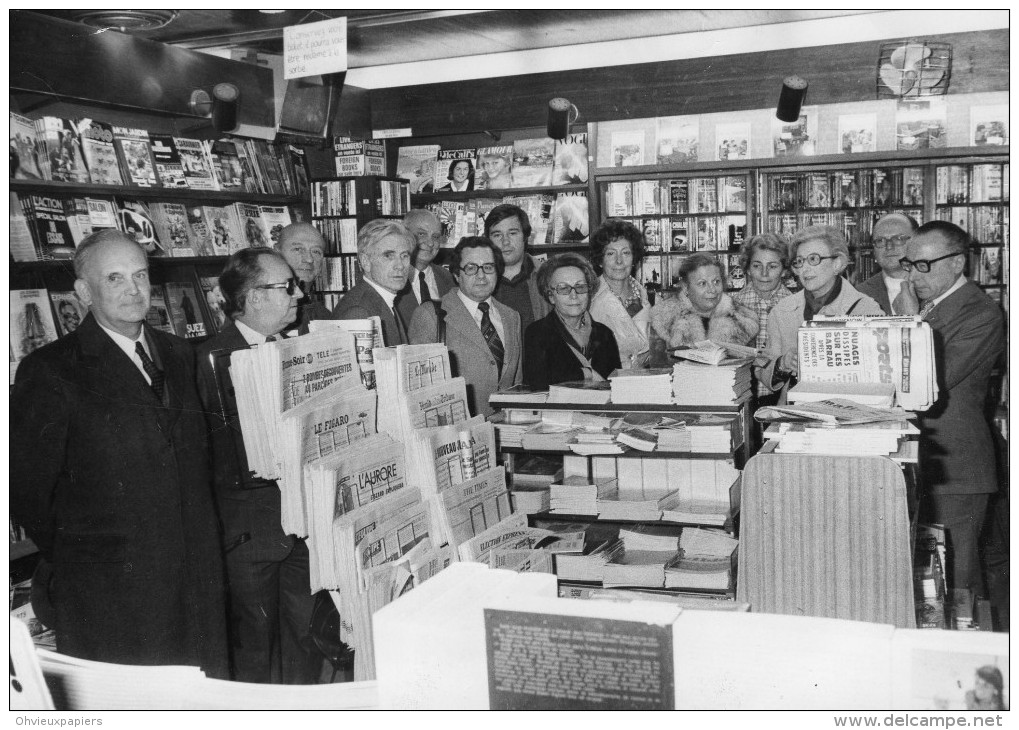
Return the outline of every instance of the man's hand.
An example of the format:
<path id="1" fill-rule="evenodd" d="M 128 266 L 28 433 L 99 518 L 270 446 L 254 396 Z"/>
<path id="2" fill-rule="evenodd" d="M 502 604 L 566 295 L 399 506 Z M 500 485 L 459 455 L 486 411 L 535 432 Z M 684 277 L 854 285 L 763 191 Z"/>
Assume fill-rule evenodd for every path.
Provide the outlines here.
<path id="1" fill-rule="evenodd" d="M 900 315 L 914 315 L 919 313 L 920 309 L 919 301 L 915 292 L 913 282 L 907 280 L 902 283 L 899 294 L 895 298 L 892 303 L 893 314 Z"/>
<path id="2" fill-rule="evenodd" d="M 782 355 L 778 364 L 779 369 L 790 374 L 795 377 L 798 377 L 798 356 L 797 351 L 793 349 Z"/>

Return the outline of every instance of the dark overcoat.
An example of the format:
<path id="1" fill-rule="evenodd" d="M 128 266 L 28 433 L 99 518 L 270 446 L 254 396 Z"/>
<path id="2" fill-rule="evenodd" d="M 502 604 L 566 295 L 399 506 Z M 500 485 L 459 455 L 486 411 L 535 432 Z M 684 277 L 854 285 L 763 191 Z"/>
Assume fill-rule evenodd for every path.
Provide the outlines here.
<path id="1" fill-rule="evenodd" d="M 225 590 L 217 520 L 211 488 L 205 424 L 196 386 L 194 351 L 186 341 L 144 326 L 155 361 L 166 373 L 166 401 L 162 404 L 136 366 L 89 314 L 76 331 L 28 355 L 20 364 L 11 397 L 11 509 L 52 567 L 50 590 L 59 652 L 99 661 L 151 665 L 199 665 L 209 676 L 227 677 Z"/>
<path id="2" fill-rule="evenodd" d="M 544 389 L 553 384 L 583 380 L 583 368 L 564 338 L 562 333 L 563 325 L 559 322 L 557 313 L 553 311 L 546 316 L 530 324 L 524 334 L 523 383 L 537 389 Z M 603 378 L 607 378 L 612 371 L 620 367 L 620 358 L 617 344 L 612 331 L 606 326 L 593 320 L 589 343 L 591 365 Z"/>
<path id="3" fill-rule="evenodd" d="M 366 281 L 362 280 L 353 287 L 345 294 L 333 312 L 333 319 L 349 320 L 364 319 L 374 316 L 380 316 L 383 332 L 383 338 L 385 346 L 395 346 L 401 344 L 410 344 L 405 338 L 400 336 L 401 332 L 397 325 L 393 311 L 389 308 L 381 295 Z M 410 322 L 404 322 L 404 333 Z"/>

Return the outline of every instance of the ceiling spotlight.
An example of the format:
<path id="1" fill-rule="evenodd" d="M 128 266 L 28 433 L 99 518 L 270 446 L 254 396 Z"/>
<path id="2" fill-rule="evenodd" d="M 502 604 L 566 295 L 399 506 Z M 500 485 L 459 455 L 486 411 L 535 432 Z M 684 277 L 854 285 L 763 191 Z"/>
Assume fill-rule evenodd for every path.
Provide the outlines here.
<path id="1" fill-rule="evenodd" d="M 93 27 L 104 29 L 115 28 L 125 32 L 150 31 L 164 27 L 172 22 L 179 14 L 179 10 L 90 10 L 70 11 L 71 20 Z"/>

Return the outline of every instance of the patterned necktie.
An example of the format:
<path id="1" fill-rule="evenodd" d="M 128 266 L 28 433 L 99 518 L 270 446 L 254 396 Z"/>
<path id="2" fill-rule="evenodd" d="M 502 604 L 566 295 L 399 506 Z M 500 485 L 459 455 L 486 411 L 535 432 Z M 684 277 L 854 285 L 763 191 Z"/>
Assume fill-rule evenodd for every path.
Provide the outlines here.
<path id="1" fill-rule="evenodd" d="M 430 301 L 431 297 L 425 277 L 425 271 L 419 271 L 420 293 L 420 302 L 422 303 Z"/>
<path id="2" fill-rule="evenodd" d="M 136 342 L 135 352 L 139 356 L 144 370 L 151 380 L 151 387 L 161 402 L 163 400 L 165 381 L 165 374 L 160 370 L 149 356 L 140 342 Z"/>
<path id="3" fill-rule="evenodd" d="M 495 359 L 500 377 L 501 375 L 504 362 L 505 353 L 503 344 L 494 325 L 491 320 L 489 312 L 490 306 L 487 302 L 478 303 L 478 309 L 482 312 L 481 325 L 481 331 L 491 352 Z"/>
<path id="4" fill-rule="evenodd" d="M 920 309 L 919 315 L 922 320 L 926 320 L 926 319 L 935 306 L 935 300 L 930 300 Z"/>

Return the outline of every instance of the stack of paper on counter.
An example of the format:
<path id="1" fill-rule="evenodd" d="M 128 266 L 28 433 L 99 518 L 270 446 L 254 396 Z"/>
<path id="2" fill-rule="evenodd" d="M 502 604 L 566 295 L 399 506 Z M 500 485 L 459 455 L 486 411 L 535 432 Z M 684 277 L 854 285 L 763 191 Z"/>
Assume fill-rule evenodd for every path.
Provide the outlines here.
<path id="1" fill-rule="evenodd" d="M 659 521 L 663 519 L 663 510 L 674 502 L 674 495 L 665 495 L 656 499 L 637 499 L 632 496 L 626 497 L 621 495 L 616 499 L 602 499 L 598 500 L 599 518 L 605 520 L 626 520 L 648 522 Z"/>
<path id="2" fill-rule="evenodd" d="M 356 448 L 342 449 L 305 466 L 305 480 L 309 509 L 309 537 L 308 544 L 310 556 L 311 588 L 313 592 L 325 588 L 338 588 L 342 569 L 334 523 L 343 516 L 360 510 L 395 492 L 404 490 L 407 486 L 406 472 L 403 451 L 387 434 L 375 434 L 359 441 Z"/>
<path id="3" fill-rule="evenodd" d="M 500 447 L 513 447 L 518 448 L 522 447 L 523 434 L 531 428 L 542 421 L 541 413 L 529 411 L 509 409 L 493 414 L 489 419 L 495 427 Z"/>
<path id="4" fill-rule="evenodd" d="M 665 587 L 692 590 L 712 590 L 725 591 L 731 587 L 733 575 L 732 566 L 733 555 L 738 545 L 738 540 L 723 532 L 690 527 L 683 527 L 679 542 L 680 552 L 665 565 Z"/>
<path id="5" fill-rule="evenodd" d="M 281 465 L 279 485 L 283 493 L 283 505 L 294 505 L 283 511 L 282 521 L 285 532 L 308 537 L 308 500 L 304 482 L 304 467 L 349 448 L 352 444 L 376 433 L 376 394 L 372 391 L 353 387 L 348 390 L 332 392 L 325 396 L 306 401 L 284 415 L 280 425 Z M 302 521 L 293 519 L 298 504 L 302 506 Z"/>
<path id="6" fill-rule="evenodd" d="M 374 348 L 383 348 L 383 341 L 381 319 L 377 315 L 366 319 L 354 320 L 314 320 L 309 323 L 309 331 L 313 333 L 331 328 L 338 328 L 354 337 L 357 361 L 359 366 L 363 385 L 367 388 L 371 389 L 375 388 L 375 368 L 373 354 Z"/>
<path id="7" fill-rule="evenodd" d="M 618 482 L 614 479 L 589 479 L 577 476 L 570 476 L 564 478 L 561 482 L 552 484 L 550 488 L 550 511 L 554 514 L 564 514 L 598 516 L 602 500 L 618 499 Z"/>
<path id="8" fill-rule="evenodd" d="M 824 401 L 832 399 L 842 399 L 865 405 L 886 408 L 892 407 L 895 395 L 895 388 L 891 382 L 881 383 L 816 382 L 797 382 L 788 392 L 788 402 L 794 404 L 798 403 Z"/>
<path id="9" fill-rule="evenodd" d="M 718 453 L 728 453 L 740 443 L 740 435 L 737 418 L 730 416 L 723 416 L 712 414 L 700 414 L 696 416 L 688 417 L 686 427 L 691 439 L 691 451 L 695 452 Z"/>
<path id="10" fill-rule="evenodd" d="M 676 554 L 679 547 L 676 535 L 657 531 L 645 525 L 639 525 L 630 529 L 620 529 L 619 537 L 623 545 L 623 550 L 604 566 L 602 581 L 605 587 L 626 586 L 663 587 L 665 583 L 665 566 Z"/>
<path id="11" fill-rule="evenodd" d="M 742 359 L 738 363 L 726 365 L 709 365 L 685 361 L 674 364 L 672 382 L 674 403 L 685 405 L 730 405 L 742 402 L 749 396 L 752 390 L 752 363 Z"/>
<path id="12" fill-rule="evenodd" d="M 355 650 L 355 679 L 372 679 L 375 675 L 371 628 L 372 612 L 402 593 L 446 566 L 452 557 L 450 552 L 435 551 L 429 510 L 417 489 L 408 487 L 386 495 L 377 501 L 338 517 L 333 525 L 339 581 L 331 595 L 341 616 L 340 638 Z M 406 571 L 373 571 L 373 569 L 402 558 L 407 562 Z M 429 545 L 411 556 L 412 549 L 428 540 Z"/>
<path id="13" fill-rule="evenodd" d="M 758 355 L 754 348 L 729 342 L 705 340 L 694 343 L 691 347 L 680 348 L 674 351 L 675 356 L 686 360 L 714 366 L 731 365 L 740 365 L 753 360 Z"/>
<path id="14" fill-rule="evenodd" d="M 278 479 L 282 477 L 284 416 L 305 402 L 326 398 L 341 392 L 364 393 L 355 356 L 354 337 L 334 329 L 271 342 L 231 353 L 231 373 L 245 449 L 250 467 L 256 476 L 266 479 Z M 307 535 L 305 512 L 300 484 L 283 487 L 282 521 L 285 530 L 298 535 Z"/>
<path id="15" fill-rule="evenodd" d="M 627 370 L 617 369 L 610 374 L 611 400 L 612 404 L 667 404 L 672 402 L 672 376 L 673 372 L 671 368 L 655 368 L 651 369 L 633 369 Z"/>
<path id="16" fill-rule="evenodd" d="M 833 427 L 888 422 L 901 422 L 911 417 L 910 413 L 900 407 L 880 407 L 864 405 L 844 398 L 833 398 L 825 400 L 762 407 L 755 414 L 755 419 L 764 423 L 781 422 L 800 422 Z"/>
<path id="17" fill-rule="evenodd" d="M 604 569 L 607 563 L 623 551 L 623 544 L 616 534 L 612 536 L 588 537 L 582 553 L 573 553 L 557 554 L 555 562 L 557 577 L 563 581 L 573 581 L 589 583 L 598 583 L 602 581 Z"/>
<path id="18" fill-rule="evenodd" d="M 518 403 L 544 403 L 548 396 L 548 390 L 537 390 L 526 385 L 520 384 L 507 389 L 497 391 L 490 396 L 489 403 L 493 408 L 502 408 L 511 407 Z"/>
<path id="19" fill-rule="evenodd" d="M 730 595 L 718 594 L 705 594 L 701 595 L 669 591 L 584 587 L 578 587 L 568 593 L 560 592 L 561 597 L 597 600 L 609 600 L 627 602 L 637 600 L 670 603 L 687 610 L 701 610 L 731 612 L 748 612 L 751 604 L 735 601 Z"/>
<path id="20" fill-rule="evenodd" d="M 609 381 L 573 381 L 551 385 L 546 404 L 560 403 L 565 404 L 606 404 L 610 402 L 611 394 L 611 388 Z"/>
<path id="21" fill-rule="evenodd" d="M 772 424 L 765 432 L 766 438 L 778 441 L 775 453 L 792 453 L 866 455 L 888 456 L 899 453 L 905 437 L 919 435 L 919 429 L 907 421 L 903 420 L 834 427 L 799 423 L 786 423 Z"/>
<path id="22" fill-rule="evenodd" d="M 896 404 L 907 410 L 922 411 L 931 407 L 938 397 L 932 332 L 930 325 L 916 316 L 892 317 L 820 317 L 805 323 L 798 331 L 799 381 L 804 382 L 893 383 L 896 393 Z"/>

